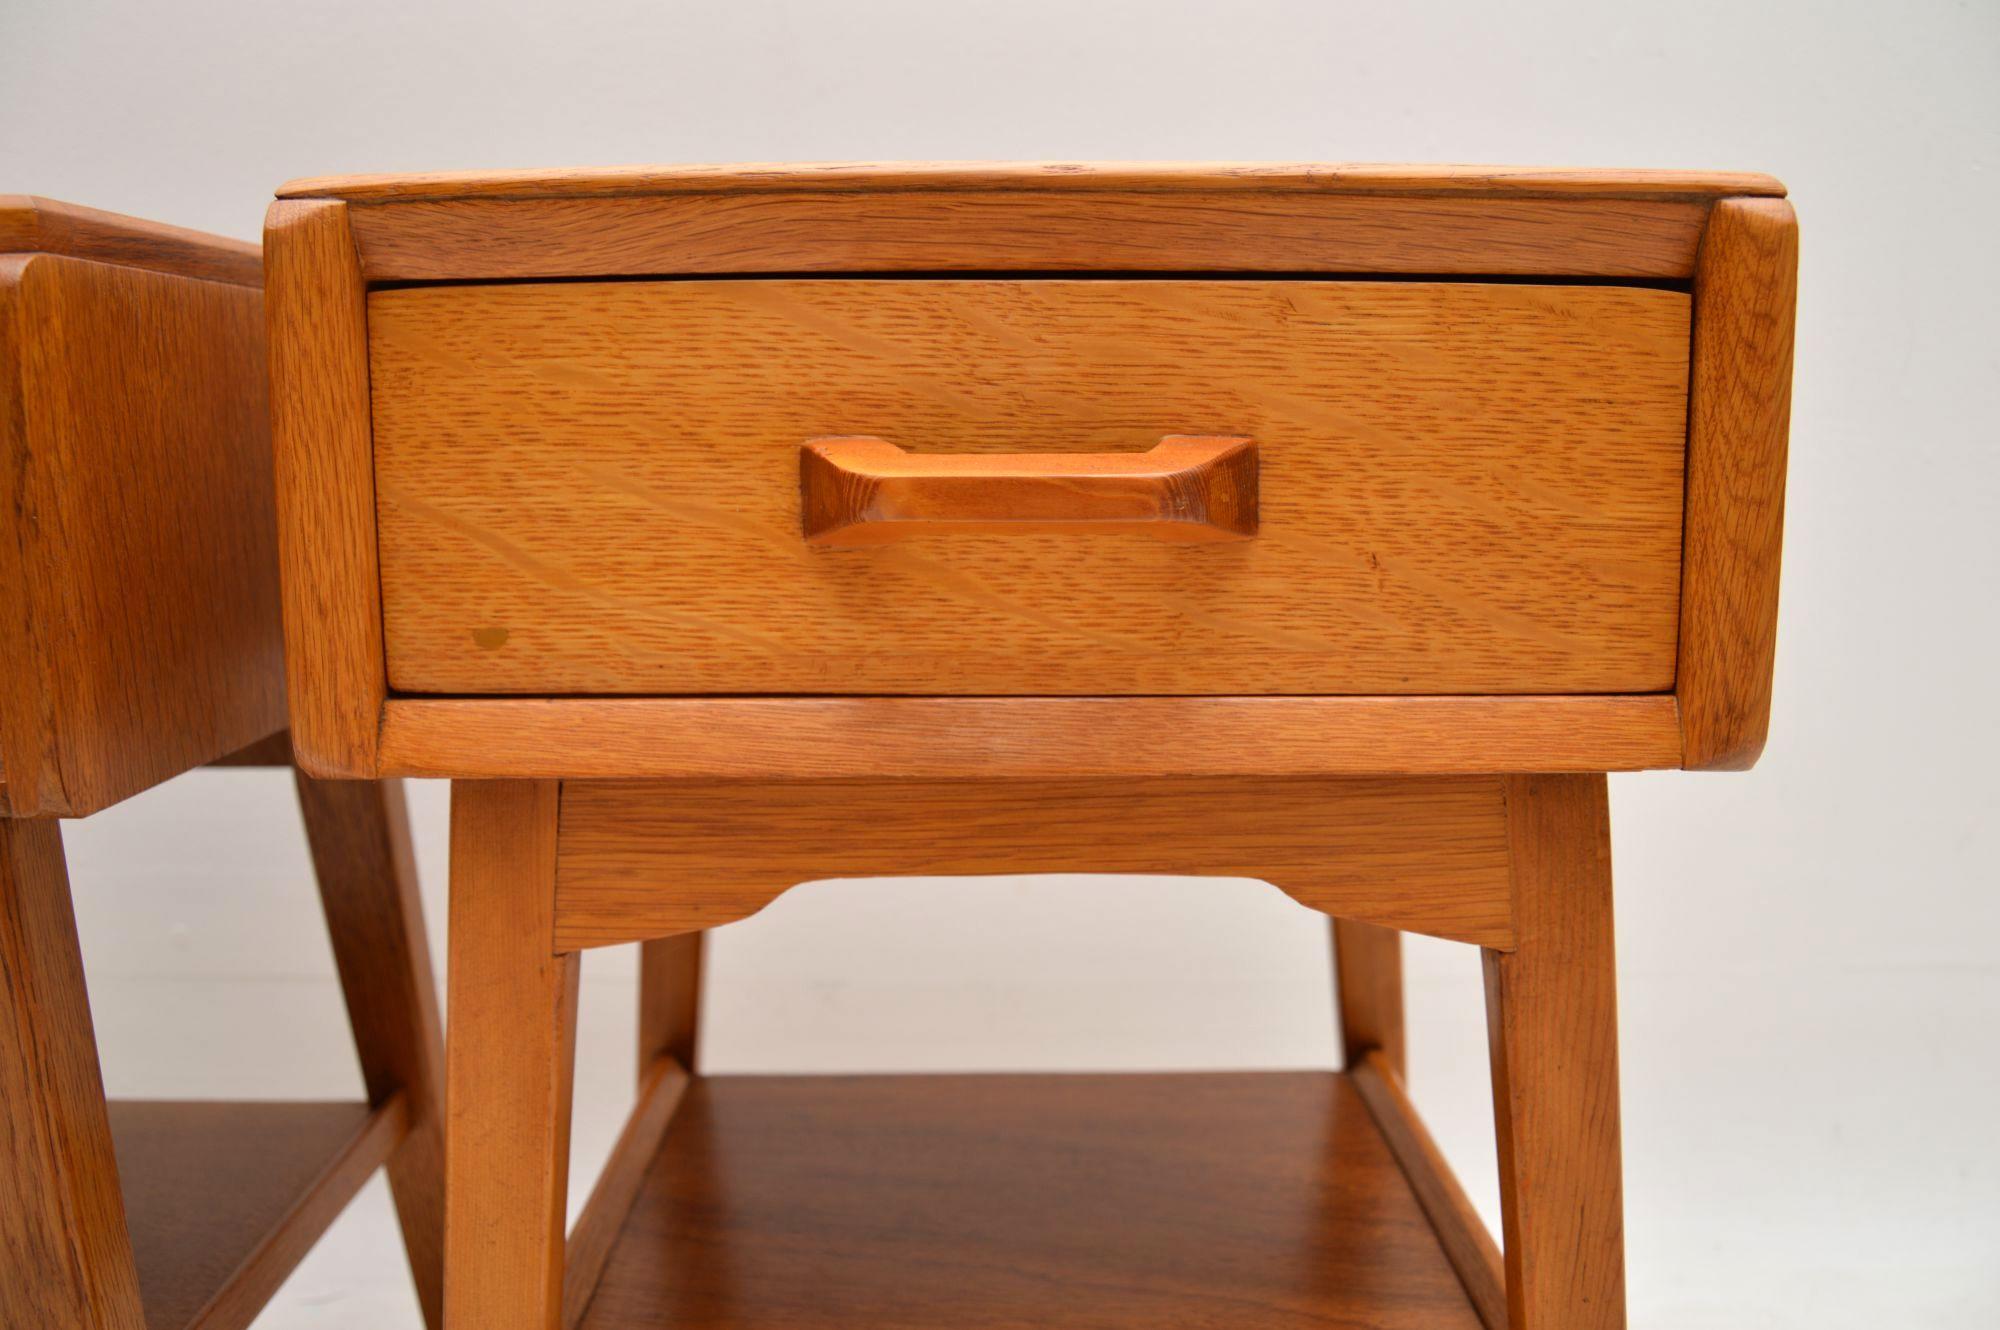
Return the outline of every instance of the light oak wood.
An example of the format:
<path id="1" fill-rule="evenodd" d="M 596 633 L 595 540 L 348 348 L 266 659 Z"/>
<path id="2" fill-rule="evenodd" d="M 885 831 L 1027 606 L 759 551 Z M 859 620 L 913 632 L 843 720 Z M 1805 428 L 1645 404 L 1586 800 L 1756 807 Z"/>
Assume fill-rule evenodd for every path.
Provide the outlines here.
<path id="1" fill-rule="evenodd" d="M 629 168 L 342 178 L 293 182 L 285 197 L 335 196 L 369 204 L 354 215 L 364 267 L 372 281 L 718 272 L 1125 269 L 1159 271 L 1305 271 L 1687 277 L 1709 200 L 1719 195 L 1783 195 L 1778 181 L 1747 174 L 1309 164 L 942 164 Z"/>
<path id="2" fill-rule="evenodd" d="M 692 1075 L 700 1070 L 699 1051 L 700 1014 L 706 934 L 697 932 L 643 941 L 640 945 L 639 995 L 637 1024 L 638 1068 L 641 1084 L 647 1081 L 662 1058 L 671 1058 Z"/>
<path id="3" fill-rule="evenodd" d="M 368 298 L 388 682 L 416 693 L 1526 693 L 1663 691 L 1673 687 L 1686 409 L 1687 296 L 1659 289 L 1384 282 L 779 280 L 401 288 Z M 967 535 L 862 551 L 818 551 L 802 543 L 797 447 L 809 437 L 860 432 L 942 453 L 1143 451 L 1171 432 L 1255 438 L 1261 470 L 1258 538 L 1216 545 Z"/>
<path id="4" fill-rule="evenodd" d="M 299 182 L 273 213 L 273 236 L 311 237 L 288 287 L 320 342 L 289 331 L 303 426 L 281 437 L 295 651 L 316 666 L 301 752 L 338 772 L 454 778 L 449 1303 L 455 1328 L 774 1323 L 1156 1324 L 1229 1289 L 1220 1321 L 1600 1330 L 1624 1323 L 1606 770 L 1747 765 L 1767 719 L 1796 241 L 1780 185 L 1763 177 L 1459 168 L 984 166 L 616 169 Z M 1263 878 L 1335 917 L 1347 1077 L 1325 1094 L 1236 1083 L 695 1081 L 702 930 L 751 913 L 799 881 L 842 876 L 1042 871 L 1189 872 Z M 1397 928 L 1480 943 L 1485 962 L 1507 1244 L 1501 1258 L 1407 1098 Z M 1253 439 L 1259 459 L 1255 537 L 1193 546 L 1021 527 L 1098 511 L 1077 454 L 1136 459 L 1169 434 Z M 564 1255 L 562 1227 L 578 948 L 642 940 L 640 1107 Z M 897 540 L 889 516 L 1006 526 Z M 996 509 L 955 471 L 999 473 L 1021 492 Z M 1059 1131 L 1059 1169 L 1034 1144 Z"/>
<path id="5" fill-rule="evenodd" d="M 144 1325 L 137 1274 L 127 1229 L 58 827 L 53 820 L 0 818 L 0 1325 L 50 1327 L 56 1330 L 141 1330 Z"/>
<path id="6" fill-rule="evenodd" d="M 1335 974 L 1344 1068 L 1357 1068 L 1369 1054 L 1379 1054 L 1384 1064 L 1399 1078 L 1407 1074 L 1400 934 L 1394 930 L 1349 919 L 1332 920 L 1335 955 Z"/>
<path id="7" fill-rule="evenodd" d="M 1798 239 L 1793 210 L 1783 199 L 1730 199 L 1716 204 L 1704 235 L 1695 277 L 1696 324 L 1694 336 L 1687 483 L 1687 524 L 1678 682 L 1684 731 L 1684 765 L 1691 769 L 1748 769 L 1758 758 L 1767 736 L 1774 666 L 1790 404 Z"/>
<path id="8" fill-rule="evenodd" d="M 363 1103 L 116 1101 L 109 1108 L 148 1330 L 241 1330 L 246 1327 L 409 1129 L 405 1101 L 397 1094 L 375 1108 Z"/>
<path id="9" fill-rule="evenodd" d="M 1396 1164 L 1346 1079 L 1320 1072 L 1207 1075 L 720 1077 L 698 1079 L 674 1121 L 582 1323 L 586 1330 L 800 1326 L 834 1330 L 955 1326 L 970 1330 L 1082 1325 L 1107 1330 L 1194 1326 L 1273 1330 L 1363 1326 L 1389 1330 L 1474 1330 L 1480 1324 Z"/>
<path id="10" fill-rule="evenodd" d="M 200 280 L 256 287 L 262 284 L 260 248 L 254 243 L 226 238 L 39 197 L 0 194 L 0 253 L 43 253 Z"/>
<path id="11" fill-rule="evenodd" d="M 397 699 L 384 708 L 381 747 L 384 774 L 433 777 L 718 778 L 1039 778 L 1080 776 L 1219 775 L 1464 774 L 1527 770 L 1637 770 L 1678 765 L 1681 739 L 1672 695 L 1624 697 L 1403 698 L 1065 698 Z"/>
<path id="12" fill-rule="evenodd" d="M 458 782 L 452 792 L 445 1278 L 445 1323 L 449 1330 L 558 1330 L 562 1322 L 565 1222 L 579 957 L 555 954 L 553 929 L 558 789 L 554 782 Z"/>
<path id="13" fill-rule="evenodd" d="M 674 1114 L 691 1080 L 685 1067 L 670 1057 L 660 1057 L 642 1076 L 637 1102 L 567 1240 L 562 1323 L 569 1330 L 580 1323 L 608 1259 L 663 1141 Z"/>
<path id="14" fill-rule="evenodd" d="M 400 792 L 369 785 L 320 786 L 307 782 L 301 793 L 336 955 L 372 1104 L 105 1103 L 55 822 L 0 817 L 0 971 L 12 1001 L 0 1014 L 8 1057 L 0 1062 L 6 1195 L 0 1218 L 0 1323 L 60 1327 L 139 1326 L 155 1330 L 235 1330 L 248 1324 L 377 1167 L 388 1163 L 429 1325 L 439 1284 L 440 1136 L 414 1120 L 405 1087 L 422 1088 L 409 1062 L 436 1058 L 435 997 L 406 948 L 424 946 L 411 876 L 391 876 L 383 862 L 397 843 L 407 861 L 407 827 L 381 801 Z M 428 1002 L 430 1049 L 395 1047 L 419 1027 Z M 399 892 L 412 919 L 396 919 L 390 907 Z"/>
<path id="15" fill-rule="evenodd" d="M 1090 163 L 1036 162 L 849 162 L 650 165 L 332 176 L 292 180 L 278 189 L 279 198 L 331 197 L 378 203 L 426 199 L 620 196 L 641 193 L 712 192 L 1034 189 L 1071 193 L 1111 190 L 1295 192 L 1304 194 L 1389 193 L 1699 199 L 1736 195 L 1783 195 L 1784 186 L 1768 175 L 1734 172 L 1438 164 L 1162 162 Z"/>
<path id="16" fill-rule="evenodd" d="M 1400 1069 L 1392 1065 L 1386 1053 L 1379 1048 L 1370 1050 L 1350 1068 L 1347 1077 L 1370 1112 L 1384 1140 L 1397 1161 L 1486 1330 L 1508 1330 L 1508 1310 L 1501 1252 L 1430 1135 L 1404 1088 Z"/>
<path id="17" fill-rule="evenodd" d="M 355 206 L 352 224 L 364 271 L 372 282 L 681 274 L 1107 270 L 1197 273 L 1390 273 L 1684 279 L 1691 274 L 1707 203 L 1676 199 L 1323 196 L 1230 192 L 1212 194 L 874 191 L 866 192 L 691 193 L 662 196 L 458 200 Z"/>
<path id="18" fill-rule="evenodd" d="M 8 664 L 0 699 L 0 768 L 4 768 L 4 810 L 15 816 L 87 814 L 283 728 L 284 708 L 259 297 L 251 287 L 57 255 L 0 255 L 0 601 L 0 654 Z"/>
<path id="19" fill-rule="evenodd" d="M 867 437 L 816 439 L 800 448 L 802 531 L 808 544 L 824 547 L 865 547 L 926 535 L 982 533 L 1141 534 L 1180 544 L 1254 537 L 1257 527 L 1257 451 L 1253 440 L 1170 436 L 1143 453 L 967 455 L 957 456 L 912 453 L 884 440 Z"/>
<path id="20" fill-rule="evenodd" d="M 247 1326 L 376 1168 L 387 1162 L 427 1318 L 436 1327 L 442 1188 L 437 1130 L 414 1120 L 411 1094 L 424 1092 L 423 1065 L 436 1057 L 435 995 L 410 989 L 429 982 L 406 948 L 423 946 L 420 921 L 395 919 L 394 896 L 414 915 L 413 877 L 391 875 L 383 863 L 396 843 L 407 861 L 407 830 L 376 785 L 305 785 L 302 796 L 331 935 L 373 1104 L 112 1103 L 104 1101 L 56 824 L 48 819 L 0 819 L 0 967 L 9 1000 L 0 1013 L 6 1058 L 0 1060 L 0 1185 L 0 1324 L 86 1328 L 146 1326 L 150 1330 L 237 1330 Z M 430 1048 L 396 1046 L 415 1037 L 428 1002 Z"/>
<path id="21" fill-rule="evenodd" d="M 407 1124 L 385 1162 L 403 1239 L 426 1325 L 441 1327 L 444 1205 L 444 1056 L 441 1024 L 401 782 L 326 782 L 298 773 L 296 784 L 333 952 L 369 1100 L 379 1108 L 400 1099 Z"/>
<path id="22" fill-rule="evenodd" d="M 372 1106 L 138 1105 L 105 1110 L 55 825 L 28 814 L 84 815 L 201 764 L 288 764 L 260 269 L 256 247 L 39 200 L 0 200 L 0 249 L 35 248 L 0 256 L 0 641 L 8 667 L 0 697 L 0 829 L 7 847 L 0 972 L 23 1005 L 10 1009 L 1 1134 L 8 1143 L 0 1322 L 44 1326 L 244 1327 L 376 1166 L 387 1157 L 428 1321 L 437 1325 L 442 1191 L 438 1022 L 398 790 L 302 783 L 300 794 Z"/>
<path id="23" fill-rule="evenodd" d="M 1485 952 L 1484 967 L 1500 1169 L 1510 1330 L 1617 1330 L 1626 1324 L 1617 1035 L 1608 810 L 1602 774 L 1508 777 L 1506 799 L 1518 949 Z"/>
<path id="24" fill-rule="evenodd" d="M 565 782 L 555 889 L 554 946 L 567 950 L 700 930 L 747 916 L 799 882 L 821 878 L 1059 872 L 1176 873 L 1265 879 L 1313 909 L 1481 945 L 1511 947 L 1504 811 L 1496 778 L 1466 777 L 1419 781 L 1358 778 L 1341 780 L 881 781 L 838 784 Z"/>
<path id="25" fill-rule="evenodd" d="M 363 284 L 344 205 L 330 202 L 279 202 L 268 213 L 265 236 L 268 276 L 265 306 L 271 337 L 269 374 L 277 482 L 278 547 L 285 580 L 284 616 L 291 737 L 301 768 L 318 777 L 367 777 L 375 774 L 376 717 L 386 692 L 373 494 L 374 478 Z"/>

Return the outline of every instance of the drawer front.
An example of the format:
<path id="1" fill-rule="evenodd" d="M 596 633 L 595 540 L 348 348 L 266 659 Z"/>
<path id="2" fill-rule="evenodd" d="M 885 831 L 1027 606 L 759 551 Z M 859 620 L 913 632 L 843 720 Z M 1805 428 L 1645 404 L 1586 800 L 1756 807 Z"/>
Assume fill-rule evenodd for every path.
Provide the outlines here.
<path id="1" fill-rule="evenodd" d="M 373 292 L 368 312 L 384 628 L 390 688 L 440 694 L 1341 694 L 1655 692 L 1675 683 L 1690 302 L 1683 291 L 1608 286 L 1408 281 L 742 279 L 410 287 Z M 916 454 L 1142 453 L 1174 435 L 1248 438 L 1257 445 L 1259 506 L 1252 537 L 1197 542 L 1035 527 L 935 531 L 888 543 L 808 545 L 801 527 L 801 446 L 829 436 L 871 436 Z"/>

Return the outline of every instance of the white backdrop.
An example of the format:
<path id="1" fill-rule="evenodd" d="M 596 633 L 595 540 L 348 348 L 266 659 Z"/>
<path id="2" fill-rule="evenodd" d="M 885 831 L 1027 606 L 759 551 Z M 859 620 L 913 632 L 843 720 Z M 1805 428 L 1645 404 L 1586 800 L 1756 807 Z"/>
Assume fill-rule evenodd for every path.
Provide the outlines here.
<path id="1" fill-rule="evenodd" d="M 1994 772 L 2000 358 L 1992 315 L 2000 288 L 2000 6 L 1972 3 L 1405 4 L 1235 3 L 628 3 L 0 0 L 0 191 L 28 191 L 250 238 L 283 178 L 328 172 L 631 162 L 941 158 L 1417 160 L 1771 170 L 1789 183 L 1804 233 L 1792 468 L 1776 713 L 1768 756 L 1749 776 L 1656 774 L 1614 780 L 1633 1322 L 1639 1327 L 1962 1326 L 2000 1321 L 2000 1099 Z M 1263 885 L 1139 879 L 1042 879 L 812 885 L 717 938 L 706 1036 L 711 1070 L 1311 1066 L 1335 1061 L 1323 924 Z M 67 831 L 107 1078 L 115 1093 L 350 1094 L 357 1083 L 285 780 L 273 773 L 199 772 Z M 1476 958 L 1464 949 L 1419 942 L 1410 958 L 1415 1091 L 1489 1214 L 1495 1202 Z M 287 1287 L 262 1326 L 416 1325 L 379 1182 Z M 576 1192 L 602 1157 L 629 1086 L 631 961 L 606 953 L 587 965 Z M 434 932 L 443 930 L 444 791 L 412 787 Z"/>

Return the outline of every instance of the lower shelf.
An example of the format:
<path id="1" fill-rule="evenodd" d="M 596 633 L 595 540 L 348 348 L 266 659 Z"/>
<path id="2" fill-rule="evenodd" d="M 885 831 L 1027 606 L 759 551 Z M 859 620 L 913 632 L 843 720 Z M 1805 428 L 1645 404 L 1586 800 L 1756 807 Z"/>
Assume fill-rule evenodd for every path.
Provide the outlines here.
<path id="1" fill-rule="evenodd" d="M 785 1326 L 802 1330 L 905 1327 L 1375 1327 L 1381 1330 L 1478 1330 L 1479 1319 L 1367 1109 L 1346 1076 L 1331 1073 L 1190 1075 L 697 1078 L 689 1088 L 616 1239 L 582 1323 L 585 1330 Z"/>
<path id="2" fill-rule="evenodd" d="M 390 1113 L 377 1112 L 357 1102 L 111 1101 L 107 1107 L 148 1330 L 246 1325 L 403 1133 L 399 1099 Z"/>

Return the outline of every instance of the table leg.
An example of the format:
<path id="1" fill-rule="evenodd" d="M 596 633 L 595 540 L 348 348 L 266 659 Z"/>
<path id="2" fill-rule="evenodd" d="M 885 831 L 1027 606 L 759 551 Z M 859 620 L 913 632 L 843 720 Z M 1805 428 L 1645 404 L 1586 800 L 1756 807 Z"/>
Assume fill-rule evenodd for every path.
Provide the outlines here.
<path id="1" fill-rule="evenodd" d="M 699 1013 L 706 932 L 694 932 L 641 942 L 638 1035 L 638 1070 L 642 1081 L 651 1071 L 654 1063 L 661 1055 L 673 1056 L 690 1075 L 697 1070 Z"/>
<path id="2" fill-rule="evenodd" d="M 1505 1269 L 1511 1330 L 1614 1330 L 1625 1325 L 1619 1099 L 1608 810 L 1603 774 L 1510 777 L 1506 791 L 1517 935 L 1515 950 L 1483 954 L 1502 1190 Z"/>
<path id="3" fill-rule="evenodd" d="M 369 1099 L 378 1106 L 402 1091 L 410 1107 L 410 1129 L 388 1161 L 387 1172 L 425 1322 L 433 1330 L 442 1326 L 442 1271 L 444 1214 L 443 1039 L 401 782 L 321 781 L 297 772 L 296 783 L 330 937 Z"/>
<path id="4" fill-rule="evenodd" d="M 452 791 L 445 1279 L 446 1325 L 453 1330 L 557 1330 L 561 1322 L 578 955 L 554 952 L 553 931 L 558 784 L 550 781 L 457 781 Z"/>
<path id="5" fill-rule="evenodd" d="M 49 1327 L 53 1330 L 141 1330 L 144 1320 L 105 1101 L 58 824 L 53 819 L 0 819 L 0 1325 Z"/>
<path id="6" fill-rule="evenodd" d="M 1397 1078 L 1406 1079 L 1406 1069 L 1400 932 L 1352 920 L 1333 920 L 1336 980 L 1344 1064 L 1349 1070 L 1359 1065 L 1367 1051 L 1379 1049 Z"/>

